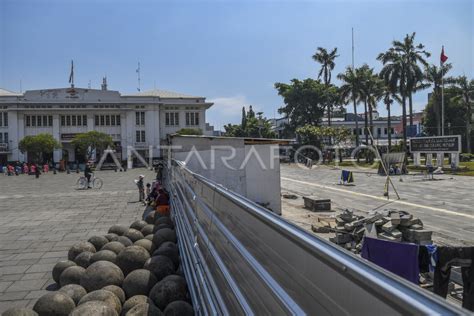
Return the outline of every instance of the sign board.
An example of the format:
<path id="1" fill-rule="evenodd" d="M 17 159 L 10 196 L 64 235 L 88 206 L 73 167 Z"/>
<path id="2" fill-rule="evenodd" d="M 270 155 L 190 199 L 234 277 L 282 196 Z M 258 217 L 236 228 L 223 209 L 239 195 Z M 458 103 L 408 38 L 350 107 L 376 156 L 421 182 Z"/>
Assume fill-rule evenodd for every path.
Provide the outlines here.
<path id="1" fill-rule="evenodd" d="M 77 133 L 64 133 L 62 134 L 61 135 L 61 140 L 69 141 L 70 140 L 74 139 L 75 136 L 79 134 Z"/>
<path id="2" fill-rule="evenodd" d="M 422 137 L 412 138 L 410 140 L 410 152 L 421 152 L 425 153 L 436 152 L 446 152 L 457 153 L 461 152 L 461 135 L 453 135 L 451 136 Z"/>

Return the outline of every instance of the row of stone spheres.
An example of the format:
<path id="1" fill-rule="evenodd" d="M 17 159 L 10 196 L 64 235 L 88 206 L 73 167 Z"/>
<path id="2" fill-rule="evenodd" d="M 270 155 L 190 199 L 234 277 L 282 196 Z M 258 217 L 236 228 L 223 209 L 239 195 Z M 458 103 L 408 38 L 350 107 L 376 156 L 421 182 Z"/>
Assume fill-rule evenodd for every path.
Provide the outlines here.
<path id="1" fill-rule="evenodd" d="M 32 315 L 47 316 L 136 316 L 149 315 L 192 316 L 194 311 L 180 262 L 180 257 L 174 225 L 170 217 L 151 214 L 144 220 L 137 220 L 128 227 L 124 225 L 113 225 L 105 236 L 93 236 L 87 241 L 78 242 L 69 249 L 68 260 L 59 261 L 53 268 L 52 275 L 59 289 L 46 294 L 38 299 L 32 309 L 14 307 L 4 312 L 3 316 L 28 316 Z"/>

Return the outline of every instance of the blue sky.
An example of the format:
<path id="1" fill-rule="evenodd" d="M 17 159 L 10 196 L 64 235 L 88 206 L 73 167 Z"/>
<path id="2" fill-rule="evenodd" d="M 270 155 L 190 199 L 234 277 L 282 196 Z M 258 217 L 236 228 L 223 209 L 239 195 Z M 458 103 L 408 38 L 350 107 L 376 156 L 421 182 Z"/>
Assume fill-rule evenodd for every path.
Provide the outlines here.
<path id="1" fill-rule="evenodd" d="M 93 88 L 99 88 L 102 75 L 108 75 L 109 88 L 128 93 L 136 91 L 137 85 L 136 67 L 140 60 L 142 73 L 142 90 L 157 88 L 204 96 L 215 103 L 207 119 L 218 128 L 229 122 L 240 122 L 241 106 L 252 104 L 256 109 L 264 111 L 267 117 L 273 117 L 283 102 L 272 85 L 276 82 L 287 82 L 293 78 L 316 77 L 319 66 L 311 58 L 317 47 L 338 47 L 340 56 L 336 61 L 334 76 L 351 63 L 351 27 L 355 28 L 355 66 L 367 63 L 379 70 L 382 66 L 375 59 L 378 53 L 386 50 L 393 39 L 402 39 L 405 34 L 417 31 L 416 39 L 432 52 L 431 62 L 438 63 L 441 45 L 445 45 L 445 50 L 453 66 L 452 75 L 464 74 L 474 78 L 474 0 L 417 0 L 357 1 L 353 0 L 317 1 L 170 1 L 110 0 L 96 1 L 0 0 L 0 87 L 16 91 L 20 91 L 20 79 L 24 90 L 68 86 L 70 60 L 74 58 L 76 86 L 87 87 L 90 79 Z M 420 110 L 426 104 L 428 90 L 414 96 L 415 109 Z M 380 113 L 386 113 L 380 103 Z M 393 112 L 401 113 L 397 106 Z"/>

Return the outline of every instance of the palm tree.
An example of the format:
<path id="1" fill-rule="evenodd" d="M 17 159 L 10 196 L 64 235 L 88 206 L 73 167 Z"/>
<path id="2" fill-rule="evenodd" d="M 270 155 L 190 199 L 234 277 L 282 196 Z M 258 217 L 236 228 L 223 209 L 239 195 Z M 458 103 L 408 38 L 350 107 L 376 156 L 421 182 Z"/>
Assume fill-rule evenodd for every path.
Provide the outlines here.
<path id="1" fill-rule="evenodd" d="M 434 101 L 435 109 L 435 113 L 437 124 L 437 132 L 438 136 L 442 135 L 441 130 L 441 93 L 441 89 L 443 81 L 443 77 L 453 66 L 449 63 L 445 63 L 440 67 L 433 65 L 428 65 L 425 70 L 425 83 L 433 87 L 433 92 L 432 97 Z M 444 82 L 449 83 L 454 83 L 453 79 L 448 77 L 449 78 L 444 78 Z"/>
<path id="2" fill-rule="evenodd" d="M 354 110 L 356 129 L 356 146 L 359 147 L 359 130 L 357 110 L 357 105 L 360 99 L 361 92 L 360 89 L 360 79 L 356 70 L 348 66 L 344 73 L 337 74 L 337 78 L 343 82 L 339 90 L 342 103 L 345 104 L 349 104 L 352 100 Z"/>
<path id="3" fill-rule="evenodd" d="M 366 117 L 368 114 L 369 122 L 369 129 L 372 136 L 374 135 L 373 126 L 373 112 L 377 106 L 377 102 L 382 98 L 383 86 L 383 82 L 374 72 L 373 68 L 369 68 L 366 64 L 360 68 L 363 73 L 362 88 L 361 87 L 363 99 L 364 98 L 364 102 L 367 106 L 368 113 L 366 113 Z M 373 136 L 371 139 L 371 145 L 373 145 Z M 366 143 L 368 136 L 366 133 Z"/>
<path id="4" fill-rule="evenodd" d="M 331 73 L 335 66 L 335 62 L 334 61 L 337 56 L 338 58 L 337 51 L 337 47 L 332 50 L 329 54 L 326 48 L 318 47 L 317 51 L 312 57 L 315 61 L 321 64 L 321 68 L 318 74 L 318 80 L 322 77 L 324 82 L 326 86 L 329 86 L 331 81 Z M 328 121 L 328 125 L 331 126 L 331 104 L 327 104 Z"/>
<path id="5" fill-rule="evenodd" d="M 414 88 L 421 78 L 421 70 L 417 64 L 428 65 L 424 57 L 430 57 L 429 53 L 422 49 L 425 47 L 421 44 L 415 45 L 414 42 L 415 32 L 410 35 L 406 35 L 403 42 L 399 41 L 393 41 L 391 46 L 386 52 L 382 53 L 376 58 L 384 64 L 381 74 L 385 82 L 396 83 L 402 99 L 402 109 L 403 139 L 405 147 L 407 143 L 407 133 L 406 128 L 407 122 L 406 117 L 407 115 L 406 102 L 407 96 L 410 104 L 410 122 L 412 125 L 412 103 L 411 99 Z"/>
<path id="6" fill-rule="evenodd" d="M 474 106 L 473 102 L 474 98 L 474 80 L 468 80 L 466 76 L 460 76 L 455 79 L 454 85 L 456 88 L 458 95 L 453 98 L 453 101 L 458 102 L 462 102 L 466 108 L 467 117 L 466 122 L 466 131 L 465 138 L 466 136 L 467 153 L 471 153 L 471 135 L 472 113 L 472 106 Z"/>

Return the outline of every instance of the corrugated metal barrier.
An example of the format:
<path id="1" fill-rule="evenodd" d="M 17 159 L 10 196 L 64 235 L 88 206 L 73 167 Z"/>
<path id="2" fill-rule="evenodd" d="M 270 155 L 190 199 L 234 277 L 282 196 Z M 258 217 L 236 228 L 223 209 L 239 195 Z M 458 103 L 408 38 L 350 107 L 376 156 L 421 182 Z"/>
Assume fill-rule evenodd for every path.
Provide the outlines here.
<path id="1" fill-rule="evenodd" d="M 247 199 L 185 168 L 181 162 L 173 161 L 167 172 L 167 185 L 171 195 L 172 210 L 176 225 L 184 271 L 187 278 L 194 306 L 200 315 L 305 315 L 437 315 L 459 315 L 463 311 L 428 292 L 324 240 L 305 231 Z"/>

